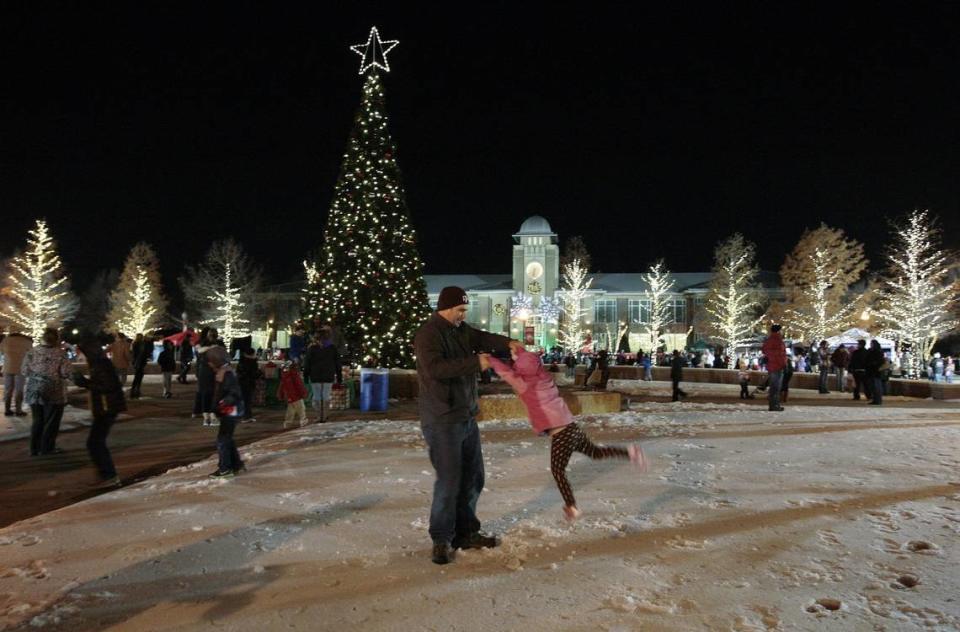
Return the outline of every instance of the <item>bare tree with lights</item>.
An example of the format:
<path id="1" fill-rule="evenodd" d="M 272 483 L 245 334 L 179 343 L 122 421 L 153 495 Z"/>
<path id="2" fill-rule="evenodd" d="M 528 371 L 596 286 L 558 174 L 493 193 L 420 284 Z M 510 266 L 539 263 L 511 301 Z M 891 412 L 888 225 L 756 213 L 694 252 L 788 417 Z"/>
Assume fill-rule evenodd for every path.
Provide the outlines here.
<path id="1" fill-rule="evenodd" d="M 0 314 L 16 328 L 32 338 L 39 345 L 44 329 L 49 326 L 59 327 L 76 312 L 77 302 L 69 290 L 69 281 L 58 255 L 55 242 L 44 220 L 36 220 L 34 227 L 28 231 L 26 251 L 13 256 L 8 263 L 7 287 L 4 292 L 4 305 Z"/>
<path id="2" fill-rule="evenodd" d="M 755 245 L 744 238 L 742 234 L 736 233 L 718 244 L 714 252 L 713 274 L 703 308 L 707 315 L 707 333 L 730 352 L 743 345 L 754 335 L 756 326 L 761 322 L 759 295 L 756 285 L 759 270 L 755 262 Z"/>
<path id="3" fill-rule="evenodd" d="M 216 326 L 219 333 L 226 342 L 250 334 L 247 326 L 253 318 L 254 306 L 253 301 L 262 284 L 261 270 L 251 262 L 240 244 L 231 238 L 213 243 L 201 264 L 197 266 L 188 266 L 180 280 L 190 311 L 200 314 L 200 323 Z"/>
<path id="4" fill-rule="evenodd" d="M 646 297 L 650 302 L 650 314 L 649 321 L 644 329 L 651 350 L 656 350 L 661 344 L 666 326 L 674 322 L 674 316 L 670 299 L 674 284 L 663 260 L 658 260 L 652 265 L 647 273 L 641 275 L 641 279 L 647 284 L 649 289 L 645 293 Z"/>
<path id="5" fill-rule="evenodd" d="M 911 349 L 909 373 L 916 377 L 929 361 L 934 344 L 943 335 L 957 329 L 958 321 L 954 316 L 957 303 L 957 285 L 949 279 L 949 272 L 957 260 L 952 253 L 941 248 L 941 236 L 935 220 L 925 211 L 914 210 L 903 223 L 893 223 L 893 240 L 886 253 L 887 265 L 880 299 L 874 312 L 885 328 L 882 334 Z"/>
<path id="6" fill-rule="evenodd" d="M 564 265 L 562 277 L 563 284 L 559 293 L 562 304 L 562 318 L 558 333 L 558 343 L 568 352 L 577 353 L 585 343 L 585 330 L 582 324 L 582 319 L 585 313 L 583 306 L 583 300 L 594 279 L 587 277 L 587 270 L 581 263 L 580 259 L 573 259 L 568 263 Z"/>
<path id="7" fill-rule="evenodd" d="M 109 328 L 114 331 L 118 331 L 131 338 L 137 334 L 146 332 L 156 326 L 158 320 L 166 311 L 167 302 L 162 290 L 162 283 L 158 259 L 152 247 L 144 242 L 139 242 L 132 248 L 126 260 L 117 286 L 110 296 L 110 311 L 107 318 Z"/>
<path id="8" fill-rule="evenodd" d="M 787 296 L 783 306 L 784 326 L 790 337 L 807 341 L 818 341 L 840 333 L 853 323 L 855 316 L 870 301 L 870 291 L 860 295 L 850 295 L 850 289 L 862 276 L 868 265 L 861 242 L 846 238 L 843 231 L 822 224 L 817 229 L 805 231 L 791 253 L 787 257 L 780 271 L 781 281 Z"/>

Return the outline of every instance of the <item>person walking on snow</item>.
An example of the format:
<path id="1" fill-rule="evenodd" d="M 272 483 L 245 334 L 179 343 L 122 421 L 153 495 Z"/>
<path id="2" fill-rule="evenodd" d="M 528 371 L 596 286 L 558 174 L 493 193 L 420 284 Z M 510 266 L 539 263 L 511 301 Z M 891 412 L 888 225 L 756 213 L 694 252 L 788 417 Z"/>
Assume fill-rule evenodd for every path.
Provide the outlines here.
<path id="1" fill-rule="evenodd" d="M 762 351 L 766 360 L 766 366 L 768 373 L 769 384 L 768 393 L 768 410 L 773 411 L 783 411 L 780 401 L 780 393 L 784 371 L 787 361 L 785 345 L 781 332 L 782 327 L 778 324 L 773 324 L 770 329 L 770 334 L 765 340 L 762 347 Z"/>
<path id="2" fill-rule="evenodd" d="M 163 345 L 163 349 L 157 358 L 157 362 L 161 371 L 163 382 L 163 398 L 172 398 L 172 384 L 173 374 L 176 369 L 176 362 L 174 356 L 174 348 L 172 342 L 164 340 Z"/>
<path id="3" fill-rule="evenodd" d="M 521 349 L 510 351 L 514 362 L 512 368 L 502 361 L 494 357 L 489 357 L 489 363 L 499 376 L 511 385 L 524 404 L 533 430 L 540 436 L 547 435 L 551 437 L 551 471 L 565 504 L 563 511 L 568 522 L 576 519 L 582 514 L 577 506 L 573 492 L 565 473 L 566 468 L 574 451 L 582 453 L 595 460 L 611 458 L 628 459 L 642 471 L 647 470 L 647 463 L 642 450 L 638 444 L 626 446 L 596 446 L 573 419 L 571 412 L 561 396 L 553 378 L 544 368 L 537 355 Z"/>
<path id="4" fill-rule="evenodd" d="M 243 397 L 237 377 L 229 363 L 226 349 L 220 345 L 214 345 L 205 352 L 204 358 L 213 375 L 213 390 L 212 399 L 219 426 L 217 439 L 218 461 L 218 469 L 209 475 L 213 478 L 230 478 L 246 468 L 238 452 L 234 438 L 234 430 L 243 414 Z"/>
<path id="5" fill-rule="evenodd" d="M 686 397 L 687 393 L 680 388 L 679 384 L 682 379 L 682 372 L 684 360 L 677 349 L 673 350 L 670 366 L 671 366 L 672 396 L 672 401 L 676 402 L 682 397 Z"/>
<path id="6" fill-rule="evenodd" d="M 131 349 L 129 339 L 121 332 L 117 331 L 114 342 L 109 346 L 110 358 L 117 372 L 122 385 L 126 384 L 128 374 L 131 362 Z"/>
<path id="7" fill-rule="evenodd" d="M 484 467 L 479 430 L 477 424 L 477 374 L 490 367 L 488 351 L 505 352 L 509 349 L 524 349 L 521 342 L 479 330 L 465 323 L 469 301 L 465 291 L 457 286 L 447 286 L 440 292 L 436 311 L 417 331 L 414 343 L 417 365 L 421 429 L 429 451 L 429 457 L 436 474 L 431 507 L 429 533 L 433 542 L 432 561 L 437 564 L 446 564 L 453 560 L 455 548 L 495 548 L 499 543 L 496 537 L 482 534 L 475 507 L 484 486 Z"/>
<path id="8" fill-rule="evenodd" d="M 26 379 L 25 400 L 31 406 L 32 420 L 30 447 L 31 456 L 35 456 L 60 453 L 64 451 L 56 446 L 56 442 L 66 402 L 64 381 L 71 376 L 70 363 L 60 345 L 59 332 L 53 328 L 46 328 L 42 335 L 42 344 L 29 350 L 26 354 L 22 366 L 22 373 Z"/>
<path id="9" fill-rule="evenodd" d="M 119 487 L 121 483 L 106 441 L 111 429 L 119 414 L 127 409 L 123 388 L 112 362 L 105 355 L 98 340 L 83 340 L 79 346 L 86 358 L 89 371 L 89 379 L 78 370 L 73 374 L 73 382 L 79 387 L 88 389 L 89 393 L 90 410 L 93 420 L 87 440 L 87 449 L 100 478 L 99 487 Z"/>
<path id="10" fill-rule="evenodd" d="M 301 428 L 309 423 L 306 412 L 304 399 L 308 393 L 301 377 L 299 366 L 295 362 L 286 364 L 283 370 L 277 392 L 277 398 L 288 403 L 283 428 L 293 427 L 297 422 Z"/>

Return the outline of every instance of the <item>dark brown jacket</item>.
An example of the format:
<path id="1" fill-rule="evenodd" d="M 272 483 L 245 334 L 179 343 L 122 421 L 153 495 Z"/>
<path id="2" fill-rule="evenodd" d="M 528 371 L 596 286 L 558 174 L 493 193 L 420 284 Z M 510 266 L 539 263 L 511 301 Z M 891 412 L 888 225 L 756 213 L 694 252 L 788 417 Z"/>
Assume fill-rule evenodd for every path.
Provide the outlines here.
<path id="1" fill-rule="evenodd" d="M 419 382 L 419 406 L 422 424 L 464 422 L 477 413 L 477 375 L 480 369 L 479 360 L 475 354 L 479 352 L 508 351 L 509 338 L 478 330 L 464 323 L 457 328 L 435 312 L 428 321 L 421 326 L 415 337 L 414 344 Z"/>

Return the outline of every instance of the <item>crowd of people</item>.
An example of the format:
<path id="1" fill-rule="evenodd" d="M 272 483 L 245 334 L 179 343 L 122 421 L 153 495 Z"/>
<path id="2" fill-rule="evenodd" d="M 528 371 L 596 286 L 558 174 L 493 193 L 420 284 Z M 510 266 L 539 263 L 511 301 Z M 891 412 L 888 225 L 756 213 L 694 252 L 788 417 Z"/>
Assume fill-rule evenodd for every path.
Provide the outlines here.
<path id="1" fill-rule="evenodd" d="M 755 370 L 762 370 L 769 411 L 783 411 L 792 377 L 797 372 L 816 373 L 819 393 L 850 388 L 855 401 L 863 396 L 880 406 L 892 366 L 878 340 L 860 340 L 852 351 L 843 345 L 832 348 L 826 340 L 803 347 L 785 342 L 780 325 L 773 324 L 759 351 L 732 357 L 718 350 L 674 351 L 573 354 L 554 350 L 541 356 L 527 351 L 521 342 L 472 328 L 464 322 L 469 298 L 462 289 L 453 287 L 442 290 L 436 313 L 419 329 L 415 340 L 421 428 L 436 475 L 428 530 L 433 541 L 432 560 L 440 565 L 451 562 L 457 549 L 495 547 L 500 540 L 481 531 L 475 507 L 484 486 L 483 457 L 478 427 L 477 376 L 496 374 L 513 388 L 525 406 L 534 433 L 551 438 L 551 470 L 564 502 L 564 517 L 573 521 L 581 515 L 565 471 L 573 451 L 579 451 L 593 459 L 623 458 L 644 470 L 647 464 L 639 445 L 605 446 L 594 444 L 574 420 L 549 372 L 565 371 L 572 378 L 579 363 L 587 364 L 584 387 L 606 389 L 612 364 L 634 364 L 642 369 L 641 379 L 652 380 L 653 366 L 669 367 L 673 402 L 687 397 L 681 386 L 685 366 L 737 369 L 743 398 L 752 398 L 749 388 Z M 243 344 L 230 351 L 214 327 L 164 338 L 158 355 L 152 336 L 139 334 L 132 340 L 118 332 L 108 346 L 95 339 L 83 339 L 76 347 L 86 361 L 86 372 L 72 362 L 56 329 L 47 328 L 39 345 L 23 334 L 8 334 L 0 343 L 3 356 L 5 415 L 32 415 L 29 454 L 39 457 L 62 453 L 56 443 L 70 382 L 87 390 L 92 421 L 86 446 L 103 488 L 121 484 L 106 440 L 119 415 L 127 409 L 127 399 L 139 399 L 148 364 L 155 361 L 162 376 L 162 398 L 171 398 L 173 378 L 186 385 L 192 369 L 196 384 L 191 415 L 207 427 L 217 427 L 218 465 L 211 478 L 231 478 L 246 469 L 233 438 L 237 424 L 251 422 L 263 373 L 259 364 L 262 352 Z M 323 326 L 283 363 L 275 396 L 286 404 L 284 428 L 326 421 L 335 385 L 342 383 L 343 369 L 331 329 Z M 953 358 L 935 355 L 929 367 L 931 379 L 951 381 L 957 367 Z M 312 404 L 312 420 L 305 404 L 308 396 Z M 132 372 L 130 390 L 123 392 Z"/>

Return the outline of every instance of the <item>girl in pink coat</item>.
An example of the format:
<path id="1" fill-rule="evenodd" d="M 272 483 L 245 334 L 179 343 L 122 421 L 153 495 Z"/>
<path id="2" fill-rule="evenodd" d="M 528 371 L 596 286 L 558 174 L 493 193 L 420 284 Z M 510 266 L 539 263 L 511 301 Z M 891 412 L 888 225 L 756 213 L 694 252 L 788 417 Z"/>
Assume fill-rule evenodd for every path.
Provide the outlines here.
<path id="1" fill-rule="evenodd" d="M 580 452 L 593 459 L 618 458 L 629 459 L 640 471 L 646 471 L 647 465 L 644 455 L 639 445 L 633 444 L 625 448 L 616 446 L 596 446 L 573 420 L 572 414 L 561 396 L 552 376 L 544 368 L 538 355 L 523 350 L 511 352 L 514 362 L 512 367 L 492 356 L 488 357 L 491 367 L 507 382 L 511 385 L 526 407 L 533 430 L 539 435 L 549 435 L 551 439 L 551 471 L 565 503 L 564 512 L 567 520 L 575 520 L 581 513 L 576 504 L 573 492 L 565 473 L 566 467 L 573 452 Z"/>

